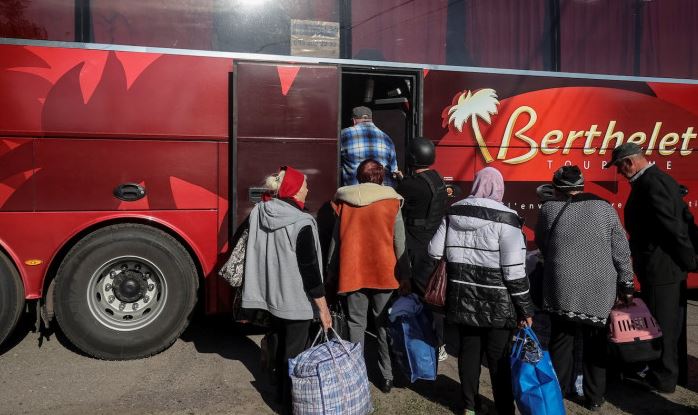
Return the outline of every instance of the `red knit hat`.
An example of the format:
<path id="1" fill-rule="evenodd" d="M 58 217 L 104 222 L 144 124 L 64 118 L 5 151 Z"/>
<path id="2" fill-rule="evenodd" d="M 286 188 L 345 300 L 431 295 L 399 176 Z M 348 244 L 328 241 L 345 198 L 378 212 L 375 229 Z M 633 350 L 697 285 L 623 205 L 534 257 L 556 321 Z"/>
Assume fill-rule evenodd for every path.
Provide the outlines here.
<path id="1" fill-rule="evenodd" d="M 285 171 L 285 175 L 284 176 L 280 187 L 278 191 L 278 198 L 291 198 L 295 196 L 300 190 L 305 180 L 305 175 L 289 166 L 283 166 L 279 169 Z"/>

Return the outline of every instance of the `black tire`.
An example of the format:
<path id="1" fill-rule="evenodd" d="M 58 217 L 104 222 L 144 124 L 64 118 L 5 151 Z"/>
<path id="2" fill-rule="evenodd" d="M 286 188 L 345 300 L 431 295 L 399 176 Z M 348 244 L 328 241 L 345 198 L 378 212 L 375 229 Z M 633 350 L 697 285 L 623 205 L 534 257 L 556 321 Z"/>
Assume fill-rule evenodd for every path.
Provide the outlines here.
<path id="1" fill-rule="evenodd" d="M 55 289 L 55 312 L 60 328 L 73 344 L 88 355 L 104 360 L 125 360 L 143 358 L 159 353 L 174 343 L 188 325 L 197 297 L 198 277 L 195 265 L 186 249 L 175 239 L 163 231 L 141 224 L 118 224 L 99 229 L 79 241 L 68 253 L 58 270 Z M 127 295 L 142 295 L 138 301 L 131 301 L 135 297 L 123 298 Z M 128 290 L 116 290 L 129 284 Z M 136 304 L 142 305 L 137 311 Z"/>
<path id="2" fill-rule="evenodd" d="M 4 342 L 14 329 L 21 315 L 24 304 L 24 287 L 18 272 L 13 263 L 4 253 L 0 252 L 0 345 Z"/>

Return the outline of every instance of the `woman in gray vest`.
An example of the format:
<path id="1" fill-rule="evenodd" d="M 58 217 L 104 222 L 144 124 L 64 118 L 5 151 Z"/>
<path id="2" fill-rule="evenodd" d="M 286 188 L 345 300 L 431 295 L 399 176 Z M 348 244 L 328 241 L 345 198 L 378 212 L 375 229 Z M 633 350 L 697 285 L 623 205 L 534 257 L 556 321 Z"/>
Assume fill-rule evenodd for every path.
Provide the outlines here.
<path id="1" fill-rule="evenodd" d="M 288 375 L 288 360 L 295 357 L 305 349 L 312 320 L 318 313 L 324 330 L 331 328 L 331 317 L 327 306 L 321 270 L 321 252 L 316 221 L 310 214 L 303 210 L 308 191 L 307 181 L 305 175 L 290 167 L 282 167 L 279 173 L 268 177 L 265 183 L 269 193 L 253 208 L 249 218 L 249 236 L 245 260 L 245 277 L 242 304 L 242 308 L 267 310 L 272 316 L 273 327 L 278 336 L 278 349 L 276 359 L 277 373 L 281 375 L 278 385 L 278 391 L 282 404 L 282 412 L 290 414 L 292 409 L 290 379 Z"/>

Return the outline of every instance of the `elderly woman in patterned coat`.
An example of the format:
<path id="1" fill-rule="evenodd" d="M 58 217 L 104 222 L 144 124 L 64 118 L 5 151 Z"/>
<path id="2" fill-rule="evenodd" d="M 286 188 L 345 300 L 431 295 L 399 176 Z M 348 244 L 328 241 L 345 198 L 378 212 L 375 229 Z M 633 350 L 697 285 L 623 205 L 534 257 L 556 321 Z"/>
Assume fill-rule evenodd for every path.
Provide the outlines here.
<path id="1" fill-rule="evenodd" d="M 578 166 L 565 166 L 556 171 L 553 177 L 553 183 L 557 196 L 555 200 L 545 202 L 540 212 L 536 228 L 536 242 L 543 254 L 545 261 L 543 291 L 543 309 L 551 315 L 550 354 L 563 391 L 569 394 L 573 365 L 573 348 L 575 332 L 580 329 L 583 337 L 583 387 L 587 408 L 594 411 L 598 410 L 604 401 L 607 358 L 606 347 L 606 322 L 617 297 L 627 302 L 632 301 L 633 287 L 633 275 L 628 241 L 615 210 L 608 202 L 593 194 L 584 192 L 584 179 Z"/>

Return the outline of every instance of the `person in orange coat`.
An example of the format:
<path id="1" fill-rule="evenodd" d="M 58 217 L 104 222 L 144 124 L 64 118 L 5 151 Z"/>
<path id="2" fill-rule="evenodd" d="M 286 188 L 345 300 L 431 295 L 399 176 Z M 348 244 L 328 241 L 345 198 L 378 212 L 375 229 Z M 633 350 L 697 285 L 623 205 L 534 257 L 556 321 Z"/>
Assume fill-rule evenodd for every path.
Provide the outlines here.
<path id="1" fill-rule="evenodd" d="M 391 187 L 382 185 L 385 173 L 383 166 L 375 160 L 369 159 L 362 162 L 357 169 L 358 184 L 339 188 L 335 195 L 333 205 L 337 218 L 330 250 L 329 269 L 337 284 L 337 292 L 346 297 L 350 341 L 363 343 L 367 324 L 367 316 L 370 309 L 376 327 L 379 349 L 378 364 L 383 380 L 380 386 L 383 393 L 389 393 L 392 387 L 393 380 L 387 335 L 389 300 L 398 287 L 403 294 L 409 292 L 411 275 L 409 259 L 405 250 L 405 230 L 400 208 L 404 199 Z"/>

